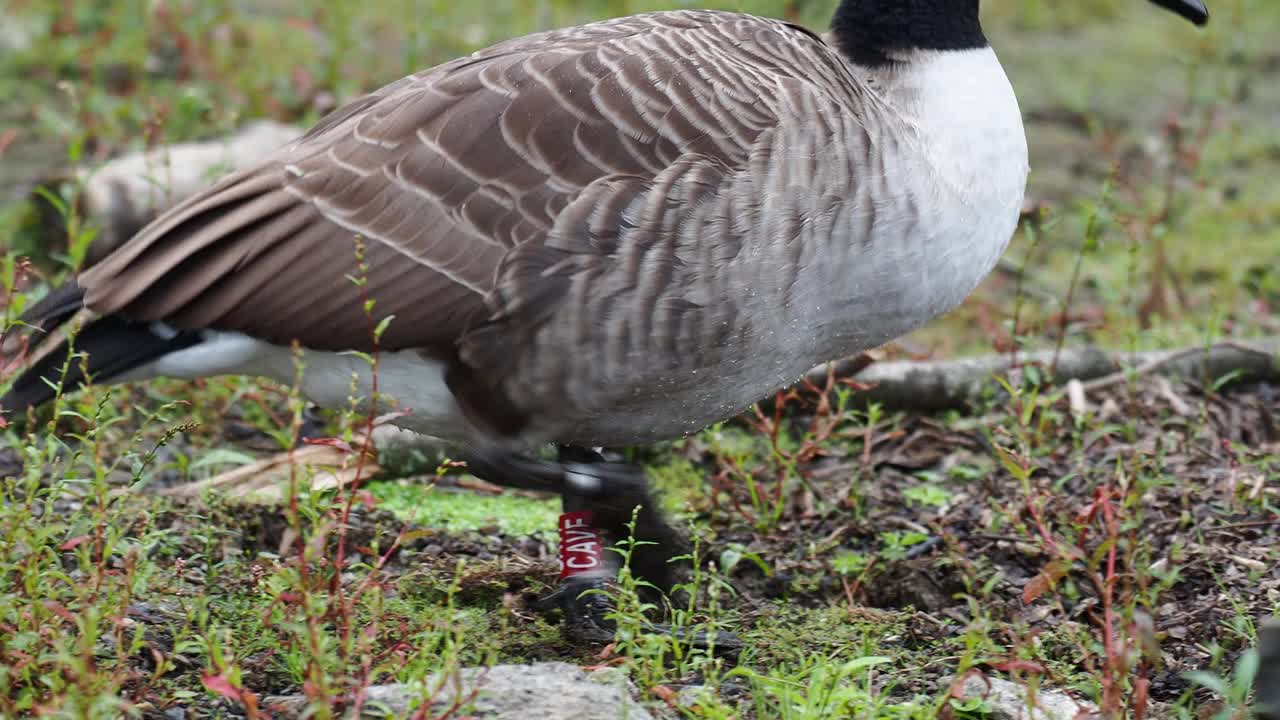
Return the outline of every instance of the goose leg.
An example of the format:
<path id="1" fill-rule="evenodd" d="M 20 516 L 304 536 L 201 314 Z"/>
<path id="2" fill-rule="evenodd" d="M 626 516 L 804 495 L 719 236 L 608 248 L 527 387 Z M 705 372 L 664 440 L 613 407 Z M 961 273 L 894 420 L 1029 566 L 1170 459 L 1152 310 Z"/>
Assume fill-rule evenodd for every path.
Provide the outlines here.
<path id="1" fill-rule="evenodd" d="M 499 485 L 561 493 L 564 511 L 560 521 L 561 587 L 538 603 L 539 609 L 559 609 L 564 614 L 564 633 L 570 641 L 603 644 L 614 639 L 614 623 L 607 617 L 613 608 L 605 594 L 591 590 L 602 590 L 618 575 L 620 556 L 605 549 L 631 537 L 634 541 L 630 561 L 631 573 L 665 594 L 672 590 L 674 579 L 670 562 L 681 542 L 677 532 L 664 520 L 654 501 L 643 471 L 632 465 L 609 462 L 596 450 L 560 445 L 558 462 L 549 463 L 495 450 L 478 451 L 466 457 L 469 472 L 480 478 Z M 734 655 L 742 645 L 735 637 L 721 631 L 713 640 L 718 654 Z M 650 631 L 672 633 L 697 646 L 713 646 L 712 639 L 701 633 L 690 635 L 654 624 Z M 628 525 L 635 518 L 634 534 Z"/>
<path id="2" fill-rule="evenodd" d="M 572 640 L 599 644 L 611 641 L 614 635 L 614 624 L 607 616 L 613 610 L 605 594 L 591 590 L 603 590 L 618 575 L 621 557 L 606 549 L 632 537 L 637 542 L 632 546 L 630 569 L 636 577 L 650 583 L 664 594 L 670 592 L 674 583 L 669 562 L 680 539 L 657 511 L 643 474 L 638 468 L 606 461 L 598 451 L 572 446 L 559 446 L 558 451 L 565 481 L 562 497 L 563 513 L 560 520 L 561 587 L 538 604 L 543 608 L 559 608 L 564 615 L 566 636 Z M 634 536 L 628 525 L 635 518 Z"/>
<path id="3" fill-rule="evenodd" d="M 559 445 L 559 461 L 552 463 L 492 449 L 473 451 L 464 456 L 470 473 L 483 480 L 507 487 L 557 493 L 562 496 L 564 515 L 562 532 L 577 531 L 570 540 L 593 530 L 607 547 L 632 537 L 629 525 L 634 515 L 636 521 L 631 566 L 633 574 L 665 593 L 671 590 L 674 580 L 669 562 L 680 543 L 679 536 L 664 519 L 656 507 L 643 472 L 630 464 L 608 462 L 595 450 Z M 613 552 L 601 552 L 590 567 L 586 556 L 572 560 L 581 567 L 565 567 L 565 577 L 616 577 L 619 557 Z"/>

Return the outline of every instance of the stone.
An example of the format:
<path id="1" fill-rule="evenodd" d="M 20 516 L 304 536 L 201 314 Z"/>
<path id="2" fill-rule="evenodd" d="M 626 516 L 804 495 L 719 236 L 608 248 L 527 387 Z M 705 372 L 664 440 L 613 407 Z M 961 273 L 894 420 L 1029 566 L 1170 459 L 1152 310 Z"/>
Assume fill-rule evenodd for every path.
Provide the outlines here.
<path id="1" fill-rule="evenodd" d="M 1033 702 L 1031 690 L 1023 686 L 1006 680 L 971 674 L 965 678 L 960 687 L 960 698 L 967 699 L 983 698 L 989 706 L 987 718 L 991 720 L 1081 720 L 1100 716 L 1096 708 L 1078 701 L 1061 691 L 1040 686 L 1035 692 Z"/>
<path id="2" fill-rule="evenodd" d="M 0 12 L 0 53 L 23 52 L 30 49 L 33 43 L 33 28 L 29 22 L 4 12 Z"/>
<path id="3" fill-rule="evenodd" d="M 654 720 L 654 716 L 634 699 L 635 689 L 621 671 L 612 669 L 590 672 L 572 664 L 554 662 L 528 665 L 499 665 L 488 668 L 464 668 L 453 677 L 431 676 L 421 684 L 396 684 L 369 687 L 360 718 L 390 718 L 409 717 L 414 702 L 434 688 L 442 688 L 434 696 L 427 718 L 443 714 L 458 702 L 462 703 L 451 717 L 465 717 L 477 720 L 531 720 L 537 718 L 564 720 Z M 300 696 L 266 698 L 263 705 L 288 717 L 296 717 L 306 708 L 306 699 Z"/>

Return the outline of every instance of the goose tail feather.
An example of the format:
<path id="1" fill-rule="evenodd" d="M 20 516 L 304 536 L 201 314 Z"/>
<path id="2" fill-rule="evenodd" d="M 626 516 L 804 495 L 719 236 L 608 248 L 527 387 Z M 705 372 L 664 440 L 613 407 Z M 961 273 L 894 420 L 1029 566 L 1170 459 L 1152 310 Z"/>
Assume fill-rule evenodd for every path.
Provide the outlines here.
<path id="1" fill-rule="evenodd" d="M 8 329 L 0 343 L 0 365 L 6 376 L 16 375 L 0 400 L 0 413 L 8 415 L 46 404 L 62 391 L 71 392 L 91 382 L 107 382 L 166 354 L 188 347 L 201 341 L 199 333 L 158 328 L 152 324 L 134 323 L 115 315 L 97 317 L 84 307 L 84 290 L 73 280 L 56 289 L 22 315 L 19 323 Z"/>

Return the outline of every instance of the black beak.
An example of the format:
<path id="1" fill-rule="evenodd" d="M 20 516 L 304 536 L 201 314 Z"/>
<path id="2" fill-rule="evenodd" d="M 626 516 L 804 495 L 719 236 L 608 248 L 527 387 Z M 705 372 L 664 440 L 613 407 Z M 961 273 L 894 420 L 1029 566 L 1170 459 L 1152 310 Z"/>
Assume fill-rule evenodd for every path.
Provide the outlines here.
<path id="1" fill-rule="evenodd" d="M 1150 0 L 1155 4 L 1172 11 L 1200 26 L 1205 25 L 1209 18 L 1208 9 L 1201 0 Z"/>

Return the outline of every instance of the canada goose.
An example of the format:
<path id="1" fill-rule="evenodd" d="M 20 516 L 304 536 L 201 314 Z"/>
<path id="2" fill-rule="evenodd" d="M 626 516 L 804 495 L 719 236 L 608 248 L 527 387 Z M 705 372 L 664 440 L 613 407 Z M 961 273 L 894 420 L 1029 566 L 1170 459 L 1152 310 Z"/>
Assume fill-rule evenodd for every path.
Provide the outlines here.
<path id="1" fill-rule="evenodd" d="M 1028 174 L 1027 149 L 1017 99 L 979 23 L 978 0 L 844 0 L 834 14 L 829 41 L 786 22 L 724 12 L 680 11 L 646 14 L 517 38 L 394 82 L 333 112 L 300 139 L 173 208 L 95 266 L 37 303 L 23 319 L 39 332 L 27 367 L 0 402 L 9 411 L 46 402 L 66 356 L 68 327 L 96 382 L 248 373 L 293 382 L 292 341 L 306 348 L 303 391 L 321 406 L 346 407 L 352 373 L 361 374 L 360 393 L 372 394 L 367 364 L 344 351 L 381 349 L 379 388 L 410 410 L 396 424 L 468 447 L 472 472 L 495 482 L 560 489 L 571 511 L 561 529 L 590 549 L 599 530 L 616 540 L 636 503 L 650 506 L 642 475 L 581 448 L 643 444 L 680 436 L 727 418 L 818 364 L 887 342 L 959 304 L 991 269 L 1015 231 Z M 671 531 L 650 508 L 638 534 L 660 542 L 637 570 L 664 588 Z M 368 318 L 352 276 L 357 236 L 366 243 Z M 1200 0 L 1152 0 L 1199 24 L 1208 19 Z M 516 454 L 546 442 L 562 446 L 562 463 L 535 462 Z M 579 559 L 591 569 L 568 587 L 599 582 L 602 559 L 590 550 Z M 376 344 L 371 327 L 392 318 Z M 67 382 L 84 380 L 74 364 Z"/>

